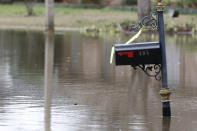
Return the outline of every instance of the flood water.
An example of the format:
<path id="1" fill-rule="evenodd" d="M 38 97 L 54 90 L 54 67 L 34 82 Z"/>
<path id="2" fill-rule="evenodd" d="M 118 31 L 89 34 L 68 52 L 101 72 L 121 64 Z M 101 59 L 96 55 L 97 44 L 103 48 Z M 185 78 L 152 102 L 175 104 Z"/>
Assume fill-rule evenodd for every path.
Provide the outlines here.
<path id="1" fill-rule="evenodd" d="M 48 33 L 28 31 L 12 31 L 0 30 L 0 37 L 0 130 L 3 131 L 196 131 L 197 125 L 197 36 L 186 36 L 170 35 L 166 37 L 167 49 L 168 79 L 170 89 L 172 93 L 171 97 L 172 119 L 162 118 L 162 110 L 159 92 L 161 85 L 161 81 L 157 81 L 153 78 L 148 77 L 140 70 L 135 70 L 128 66 L 115 66 L 109 64 L 111 47 L 113 43 L 123 43 L 132 36 L 113 36 L 107 35 L 99 37 L 86 36 L 77 32 L 55 32 L 55 35 Z M 156 41 L 158 38 L 154 35 L 143 35 L 136 41 Z"/>

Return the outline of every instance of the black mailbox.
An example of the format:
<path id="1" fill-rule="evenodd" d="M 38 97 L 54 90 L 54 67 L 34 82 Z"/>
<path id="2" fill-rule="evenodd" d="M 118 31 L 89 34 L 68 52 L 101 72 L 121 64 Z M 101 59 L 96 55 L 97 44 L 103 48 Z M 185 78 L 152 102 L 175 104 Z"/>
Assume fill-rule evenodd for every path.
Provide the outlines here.
<path id="1" fill-rule="evenodd" d="M 124 44 L 116 44 L 114 45 L 115 51 L 115 61 L 116 65 L 130 65 L 135 66 L 143 64 L 161 64 L 161 51 L 159 42 L 145 42 L 147 43 L 142 43 Z"/>

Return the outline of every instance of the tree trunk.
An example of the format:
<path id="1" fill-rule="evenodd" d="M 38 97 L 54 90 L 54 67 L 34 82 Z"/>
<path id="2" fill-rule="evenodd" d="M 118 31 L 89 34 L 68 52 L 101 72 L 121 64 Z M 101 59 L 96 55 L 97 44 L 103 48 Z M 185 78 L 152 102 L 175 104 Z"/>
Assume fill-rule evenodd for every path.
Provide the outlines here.
<path id="1" fill-rule="evenodd" d="M 54 1 L 52 0 L 45 0 L 45 15 L 46 19 L 45 17 L 46 23 L 46 30 L 54 30 Z"/>
<path id="2" fill-rule="evenodd" d="M 33 0 L 25 0 L 25 5 L 27 10 L 27 14 L 28 16 L 32 16 L 34 12 L 33 11 Z"/>
<path id="3" fill-rule="evenodd" d="M 138 9 L 138 19 L 140 20 L 144 17 L 148 15 L 150 15 L 151 9 L 151 4 L 150 0 L 139 0 L 137 1 L 138 3 L 138 7 L 137 5 Z"/>

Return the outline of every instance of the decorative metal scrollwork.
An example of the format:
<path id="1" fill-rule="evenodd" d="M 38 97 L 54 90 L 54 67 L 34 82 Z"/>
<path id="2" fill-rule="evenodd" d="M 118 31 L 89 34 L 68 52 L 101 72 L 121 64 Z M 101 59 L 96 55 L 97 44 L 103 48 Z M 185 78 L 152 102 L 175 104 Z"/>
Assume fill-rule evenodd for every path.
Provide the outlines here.
<path id="1" fill-rule="evenodd" d="M 161 64 L 147 65 L 142 64 L 142 65 L 131 66 L 135 69 L 137 69 L 137 67 L 138 67 L 143 70 L 143 71 L 147 76 L 151 77 L 155 77 L 156 80 L 160 81 L 161 79 L 161 74 L 160 76 L 161 68 Z"/>
<path id="2" fill-rule="evenodd" d="M 157 12 L 154 12 L 148 16 L 143 17 L 137 25 L 131 25 L 129 28 L 130 31 L 134 31 L 138 32 L 141 28 L 145 27 L 149 29 L 156 30 L 154 29 L 158 29 L 158 22 L 156 18 L 152 16 L 157 14 L 155 13 Z M 161 64 L 153 64 L 149 65 L 151 64 L 146 65 L 148 64 L 144 65 L 146 64 L 143 64 L 139 65 L 133 65 L 131 66 L 135 69 L 137 69 L 137 67 L 138 67 L 143 70 L 144 73 L 150 77 L 155 77 L 156 80 L 160 81 L 161 79 Z"/>
<path id="3" fill-rule="evenodd" d="M 140 22 L 136 25 L 131 25 L 129 28 L 130 31 L 137 31 L 135 32 L 139 31 L 142 27 L 150 27 L 152 30 L 157 29 L 158 25 L 157 27 L 157 22 L 156 18 L 154 18 L 152 14 L 148 16 L 146 16 L 140 20 Z"/>

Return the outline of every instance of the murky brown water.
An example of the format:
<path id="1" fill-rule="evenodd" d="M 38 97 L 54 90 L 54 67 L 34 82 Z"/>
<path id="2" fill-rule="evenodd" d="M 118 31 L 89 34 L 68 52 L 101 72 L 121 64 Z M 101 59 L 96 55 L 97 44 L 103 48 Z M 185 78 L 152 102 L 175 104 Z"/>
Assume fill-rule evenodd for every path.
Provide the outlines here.
<path id="1" fill-rule="evenodd" d="M 149 78 L 140 70 L 133 70 L 132 68 L 123 66 L 117 67 L 109 64 L 109 58 L 112 44 L 125 41 L 128 37 L 121 38 L 112 36 L 98 37 L 88 37 L 76 32 L 72 32 L 62 33 L 56 32 L 55 36 L 38 32 L 18 31 L 5 31 L 1 30 L 0 35 L 0 129 L 2 131 L 65 131 L 195 131 L 197 128 L 197 75 L 197 36 L 167 36 L 166 43 L 167 41 L 168 72 L 169 86 L 172 90 L 171 101 L 172 113 L 173 115 L 171 119 L 162 119 L 161 105 L 159 91 L 161 83 L 151 78 Z M 153 35 L 143 35 L 139 41 L 150 41 L 158 39 Z"/>

